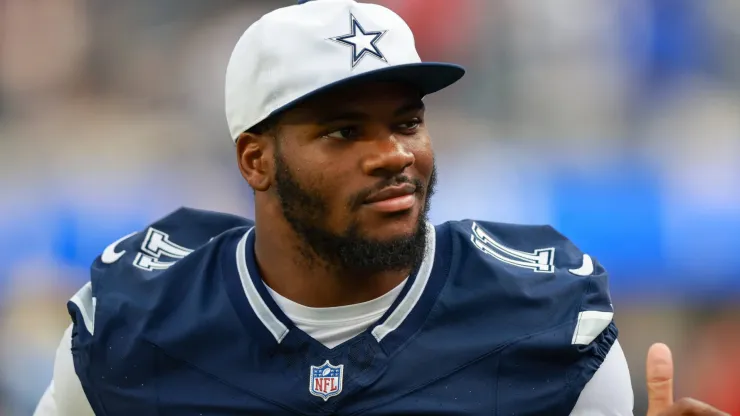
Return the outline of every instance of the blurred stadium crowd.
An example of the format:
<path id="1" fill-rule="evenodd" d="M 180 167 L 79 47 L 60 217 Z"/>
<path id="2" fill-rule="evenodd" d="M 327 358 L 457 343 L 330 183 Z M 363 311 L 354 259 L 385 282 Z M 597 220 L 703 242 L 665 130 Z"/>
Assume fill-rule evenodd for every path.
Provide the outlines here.
<path id="1" fill-rule="evenodd" d="M 678 363 L 678 394 L 689 394 L 740 415 L 740 194 L 740 2 L 676 0 L 378 0 L 404 16 L 415 31 L 423 59 L 462 62 L 470 71 L 461 84 L 429 99 L 428 119 L 438 157 L 440 184 L 431 215 L 435 222 L 464 217 L 508 222 L 551 223 L 610 269 L 621 342 L 630 358 L 638 414 L 644 408 L 643 363 L 647 345 L 658 340 L 671 344 Z M 0 0 L 0 380 L 0 416 L 29 415 L 50 379 L 55 348 L 68 321 L 64 303 L 87 279 L 86 268 L 105 245 L 182 205 L 251 215 L 251 193 L 238 172 L 223 113 L 223 74 L 230 50 L 245 28 L 269 9 L 290 4 L 291 0 Z"/>

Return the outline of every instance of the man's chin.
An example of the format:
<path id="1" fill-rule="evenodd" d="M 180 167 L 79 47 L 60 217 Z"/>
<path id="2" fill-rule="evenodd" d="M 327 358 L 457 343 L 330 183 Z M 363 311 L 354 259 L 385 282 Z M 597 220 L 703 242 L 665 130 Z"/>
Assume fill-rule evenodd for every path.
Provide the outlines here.
<path id="1" fill-rule="evenodd" d="M 372 227 L 355 227 L 353 237 L 345 238 L 345 244 L 338 250 L 340 262 L 344 268 L 358 270 L 364 272 L 377 272 L 395 270 L 403 270 L 415 267 L 422 259 L 425 251 L 426 229 L 423 222 L 417 220 L 412 223 L 401 221 L 387 221 L 382 224 L 376 224 Z"/>

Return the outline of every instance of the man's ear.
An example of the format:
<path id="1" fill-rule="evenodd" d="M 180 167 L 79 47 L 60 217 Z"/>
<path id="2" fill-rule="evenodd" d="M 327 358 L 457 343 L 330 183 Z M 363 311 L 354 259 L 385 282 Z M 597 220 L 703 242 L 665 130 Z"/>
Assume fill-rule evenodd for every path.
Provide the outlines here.
<path id="1" fill-rule="evenodd" d="M 238 163 L 241 174 L 255 191 L 265 191 L 270 188 L 273 175 L 274 163 L 274 143 L 266 135 L 244 132 L 238 138 L 236 144 Z"/>

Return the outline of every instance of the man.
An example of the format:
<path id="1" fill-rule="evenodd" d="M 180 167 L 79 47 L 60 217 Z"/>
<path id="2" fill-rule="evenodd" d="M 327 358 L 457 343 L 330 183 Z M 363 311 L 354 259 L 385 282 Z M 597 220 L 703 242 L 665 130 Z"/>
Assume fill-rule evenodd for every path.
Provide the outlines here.
<path id="1" fill-rule="evenodd" d="M 236 45 L 226 74 L 226 113 L 242 174 L 255 192 L 255 220 L 184 208 L 108 246 L 91 267 L 91 281 L 74 296 L 68 306 L 73 324 L 62 339 L 52 384 L 39 405 L 36 415 L 206 415 L 510 415 L 631 415 L 632 395 L 626 362 L 617 340 L 605 269 L 550 227 L 513 225 L 479 221 L 453 221 L 434 227 L 425 222 L 435 182 L 434 157 L 426 127 L 423 97 L 459 81 L 465 70 L 452 64 L 421 63 L 406 22 L 386 8 L 349 0 L 320 0 L 272 11 L 249 28 Z M 688 401 L 673 406 L 671 395 L 672 366 L 668 349 L 659 344 L 650 351 L 651 415 L 722 414 L 704 405 Z"/>

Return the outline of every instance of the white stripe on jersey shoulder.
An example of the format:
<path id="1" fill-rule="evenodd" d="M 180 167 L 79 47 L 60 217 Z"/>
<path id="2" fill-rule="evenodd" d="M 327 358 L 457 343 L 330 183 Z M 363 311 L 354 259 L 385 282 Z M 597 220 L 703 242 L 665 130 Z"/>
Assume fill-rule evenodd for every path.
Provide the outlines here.
<path id="1" fill-rule="evenodd" d="M 421 297 L 429 280 L 433 266 L 436 248 L 436 233 L 435 228 L 431 223 L 426 223 L 427 231 L 427 238 L 424 257 L 416 277 L 411 287 L 406 295 L 401 301 L 397 307 L 384 322 L 373 329 L 372 333 L 375 338 L 379 342 L 390 333 L 399 327 L 408 316 Z"/>
<path id="2" fill-rule="evenodd" d="M 90 335 L 94 335 L 94 328 L 96 300 L 92 295 L 92 286 L 91 282 L 87 282 L 69 301 L 76 305 L 79 311 L 82 316 L 85 327 Z"/>
<path id="3" fill-rule="evenodd" d="M 248 301 L 255 314 L 274 337 L 279 344 L 288 333 L 289 329 L 273 314 L 260 295 L 256 288 L 248 270 L 246 262 L 246 242 L 249 235 L 254 229 L 254 226 L 247 231 L 238 244 L 236 255 L 237 268 L 244 291 Z"/>
<path id="4" fill-rule="evenodd" d="M 581 311 L 578 316 L 576 326 L 573 334 L 572 341 L 572 345 L 588 345 L 607 328 L 613 319 L 614 313 L 605 311 Z"/>

